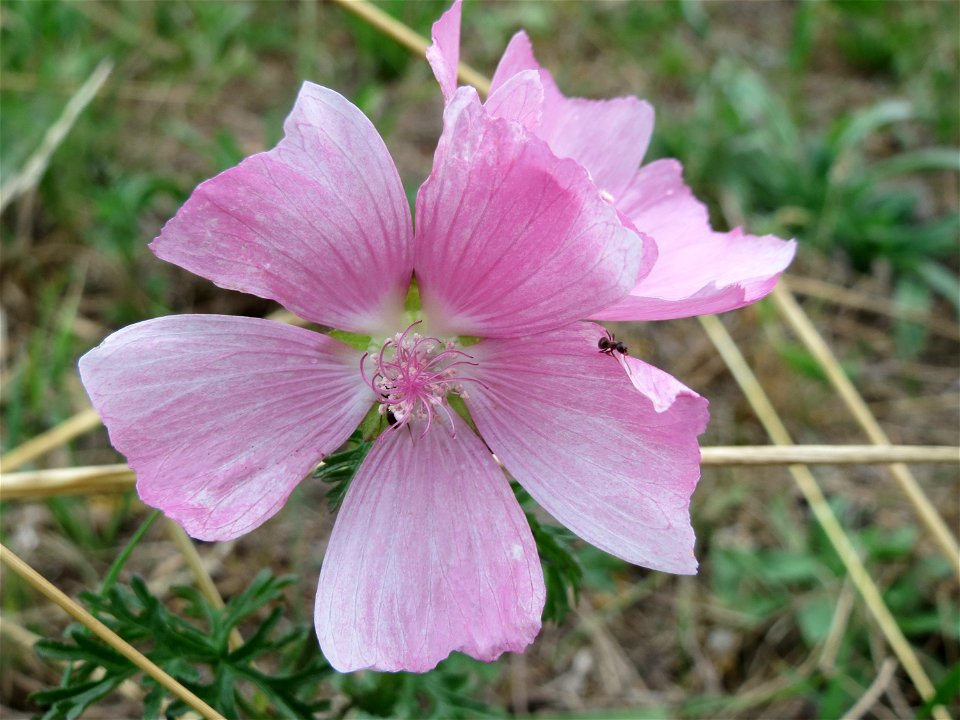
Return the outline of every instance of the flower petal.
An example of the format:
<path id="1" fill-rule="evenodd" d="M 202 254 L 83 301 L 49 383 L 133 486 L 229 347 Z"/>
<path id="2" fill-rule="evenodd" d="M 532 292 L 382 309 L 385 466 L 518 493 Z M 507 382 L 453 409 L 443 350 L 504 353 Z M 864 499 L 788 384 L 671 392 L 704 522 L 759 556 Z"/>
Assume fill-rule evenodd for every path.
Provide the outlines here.
<path id="1" fill-rule="evenodd" d="M 461 87 L 444 112 L 445 128 L 437 149 L 433 172 L 418 192 L 415 266 L 425 313 L 433 331 L 489 337 L 515 336 L 562 326 L 608 306 L 626 295 L 655 256 L 650 243 L 623 226 L 615 209 L 602 200 L 583 169 L 574 162 L 556 158 L 544 144 L 515 123 L 492 117 L 483 110 L 473 87 Z"/>
<path id="2" fill-rule="evenodd" d="M 293 489 L 324 455 L 337 449 L 362 420 L 375 398 L 359 375 L 360 352 L 321 334 L 260 319 L 223 316 L 183 315 L 150 320 L 121 329 L 79 360 L 82 381 L 109 431 L 111 441 L 136 471 L 138 492 L 145 503 L 159 508 L 182 525 L 192 536 L 205 540 L 224 540 L 237 537 L 262 524 L 280 509 Z"/>
<path id="3" fill-rule="evenodd" d="M 654 110 L 650 104 L 634 97 L 626 97 L 604 100 L 565 97 L 559 90 L 551 74 L 540 66 L 533 53 L 529 38 L 521 31 L 511 39 L 498 65 L 491 85 L 492 91 L 498 90 L 518 73 L 531 70 L 539 72 L 544 91 L 542 120 L 536 134 L 546 141 L 556 156 L 573 158 L 589 171 L 597 187 L 617 198 L 627 189 L 648 147 L 654 126 Z"/>
<path id="4" fill-rule="evenodd" d="M 659 160 L 643 167 L 637 174 L 628 191 L 617 203 L 618 209 L 630 218 L 638 229 L 656 238 L 659 256 L 650 273 L 641 279 L 630 295 L 613 306 L 593 315 L 595 319 L 616 320 L 659 320 L 722 312 L 737 309 L 762 298 L 772 290 L 779 275 L 792 261 L 796 248 L 795 241 L 784 241 L 773 236 L 749 236 L 738 229 L 727 233 L 714 232 L 710 227 L 707 211 L 683 182 L 681 164 L 674 160 Z"/>
<path id="5" fill-rule="evenodd" d="M 518 31 L 510 40 L 498 64 L 491 82 L 491 95 L 517 74 L 525 71 L 532 70 L 546 74 L 551 84 L 555 85 L 549 72 L 540 67 L 533 53 L 531 42 L 525 31 Z"/>
<path id="6" fill-rule="evenodd" d="M 533 70 L 527 70 L 515 75 L 491 93 L 484 106 L 491 115 L 520 123 L 528 130 L 535 131 L 541 122 L 543 106 L 544 92 L 539 73 Z"/>
<path id="7" fill-rule="evenodd" d="M 451 99 L 457 88 L 458 71 L 460 47 L 461 11 L 462 0 L 455 0 L 451 7 L 433 24 L 431 33 L 433 44 L 426 50 L 426 57 L 440 86 L 446 102 Z"/>
<path id="8" fill-rule="evenodd" d="M 321 648 L 332 665 L 342 673 L 369 667 L 376 670 L 426 672 L 454 650 L 490 662 L 506 651 L 522 651 L 537 635 L 546 592 L 535 542 L 525 518 L 500 468 L 475 434 L 456 417 L 457 437 L 437 425 L 424 435 L 410 426 L 385 433 L 372 449 L 351 483 L 333 531 L 320 574 L 315 620 Z"/>
<path id="9" fill-rule="evenodd" d="M 689 518 L 689 500 L 700 476 L 697 437 L 706 429 L 708 402 L 667 374 L 633 358 L 605 355 L 596 346 L 605 331 L 591 323 L 578 323 L 565 329 L 516 340 L 485 340 L 469 348 L 478 365 L 468 373 L 478 382 L 470 383 L 466 402 L 481 434 L 508 470 L 548 512 L 578 535 L 598 547 L 629 562 L 664 571 L 688 574 L 696 571 L 697 563 L 693 553 L 694 535 Z"/>
<path id="10" fill-rule="evenodd" d="M 377 335 L 385 328 L 395 327 L 412 270 L 412 227 L 409 208 L 394 162 L 372 124 L 354 105 L 332 90 L 305 82 L 284 128 L 286 137 L 272 150 L 249 157 L 239 165 L 201 184 L 150 247 L 159 257 L 209 279 L 220 286 L 274 299 L 305 319 L 343 329 Z"/>
<path id="11" fill-rule="evenodd" d="M 649 144 L 654 124 L 654 110 L 650 104 L 635 97 L 625 97 L 603 100 L 564 97 L 558 91 L 552 92 L 548 83 L 544 82 L 545 96 L 542 124 L 536 134 L 547 142 L 556 155 L 574 159 L 589 171 L 597 187 L 617 198 L 625 191 L 637 170 Z"/>

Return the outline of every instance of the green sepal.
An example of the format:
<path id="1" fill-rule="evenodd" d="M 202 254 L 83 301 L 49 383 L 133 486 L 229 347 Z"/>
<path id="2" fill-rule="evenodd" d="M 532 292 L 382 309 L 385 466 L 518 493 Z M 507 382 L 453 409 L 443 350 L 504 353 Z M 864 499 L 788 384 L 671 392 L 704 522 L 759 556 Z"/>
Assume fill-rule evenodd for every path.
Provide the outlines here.
<path id="1" fill-rule="evenodd" d="M 411 278 L 407 294 L 404 303 L 404 311 L 409 314 L 414 315 L 419 315 L 422 307 L 418 284 L 415 276 Z"/>
<path id="2" fill-rule="evenodd" d="M 342 502 L 353 478 L 370 449 L 375 441 L 374 437 L 366 440 L 359 429 L 352 434 L 343 448 L 337 452 L 326 456 L 323 462 L 313 473 L 313 477 L 322 481 L 330 486 L 327 492 L 327 503 L 331 512 L 336 511 Z"/>
<path id="3" fill-rule="evenodd" d="M 334 329 L 329 332 L 329 336 L 343 342 L 351 347 L 365 352 L 369 350 L 370 344 L 372 339 L 371 336 Z"/>
<path id="4" fill-rule="evenodd" d="M 367 442 L 371 441 L 380 435 L 387 426 L 385 415 L 379 413 L 380 404 L 377 403 L 373 405 L 359 425 L 358 431 L 363 441 Z"/>
<path id="5" fill-rule="evenodd" d="M 453 408 L 457 413 L 471 428 L 478 436 L 480 434 L 465 403 L 462 398 L 452 393 L 447 396 L 447 400 L 451 408 Z"/>

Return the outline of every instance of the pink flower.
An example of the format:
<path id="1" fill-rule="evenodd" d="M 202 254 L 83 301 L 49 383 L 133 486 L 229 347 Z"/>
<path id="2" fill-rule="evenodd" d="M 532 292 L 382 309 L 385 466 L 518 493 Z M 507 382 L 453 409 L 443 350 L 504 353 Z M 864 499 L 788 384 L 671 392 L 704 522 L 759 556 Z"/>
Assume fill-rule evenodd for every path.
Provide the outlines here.
<path id="1" fill-rule="evenodd" d="M 496 69 L 486 107 L 493 116 L 517 120 L 546 142 L 556 155 L 577 160 L 589 173 L 600 192 L 640 230 L 655 239 L 659 255 L 650 273 L 641 277 L 626 297 L 588 317 L 599 320 L 639 321 L 669 319 L 724 312 L 748 305 L 767 295 L 795 255 L 795 243 L 770 236 L 755 237 L 738 229 L 722 234 L 711 229 L 707 210 L 683 182 L 681 163 L 671 159 L 658 160 L 640 167 L 651 137 L 655 110 L 646 102 L 631 96 L 602 101 L 563 97 L 549 72 L 535 60 L 529 38 L 522 30 L 513 36 Z M 461 0 L 457 0 L 433 26 L 433 45 L 426 53 L 446 99 L 452 98 L 456 88 L 459 57 Z"/>
<path id="2" fill-rule="evenodd" d="M 706 401 L 668 375 L 634 358 L 599 352 L 603 327 L 579 320 L 618 305 L 650 268 L 654 246 L 624 225 L 577 162 L 560 158 L 520 123 L 487 114 L 472 87 L 450 94 L 432 174 L 417 193 L 415 233 L 398 173 L 379 135 L 359 110 L 333 91 L 306 82 L 286 123 L 281 143 L 200 185 L 151 246 L 156 255 L 228 288 L 274 299 L 309 321 L 370 337 L 367 354 L 327 335 L 255 318 L 187 315 L 154 319 L 120 330 L 80 360 L 81 377 L 116 446 L 137 473 L 139 495 L 203 540 L 228 540 L 254 529 L 274 515 L 323 456 L 339 448 L 375 404 L 395 423 L 372 448 L 349 487 L 328 545 L 320 576 L 314 620 L 322 649 L 335 668 L 426 671 L 455 649 L 485 661 L 526 647 L 539 632 L 545 589 L 535 544 L 525 518 L 491 450 L 544 508 L 584 539 L 630 562 L 671 572 L 696 572 L 688 505 L 699 475 L 698 437 L 707 422 Z M 404 299 L 415 271 L 423 312 L 405 312 Z M 448 404 L 454 394 L 461 396 L 484 440 Z"/>

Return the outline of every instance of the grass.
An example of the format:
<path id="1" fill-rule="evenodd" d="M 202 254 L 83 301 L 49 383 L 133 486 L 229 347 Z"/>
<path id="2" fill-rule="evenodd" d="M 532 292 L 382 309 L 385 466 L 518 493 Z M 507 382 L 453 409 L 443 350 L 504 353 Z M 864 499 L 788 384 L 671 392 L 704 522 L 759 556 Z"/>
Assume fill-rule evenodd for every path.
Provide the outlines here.
<path id="1" fill-rule="evenodd" d="M 268 303 L 220 290 L 154 259 L 145 246 L 198 182 L 273 143 L 302 78 L 333 87 L 357 102 L 384 135 L 411 194 L 427 174 L 439 127 L 440 100 L 426 65 L 336 6 L 306 2 L 5 2 L 0 17 L 0 172 L 5 180 L 21 169 L 69 98 L 104 57 L 116 63 L 112 77 L 60 145 L 38 187 L 3 212 L 2 302 L 6 331 L 2 375 L 3 449 L 9 449 L 73 414 L 86 403 L 75 372 L 76 357 L 122 324 L 173 312 L 267 313 Z M 648 2 L 467 4 L 463 57 L 489 74 L 512 31 L 526 26 L 540 58 L 568 93 L 600 97 L 637 93 L 653 101 L 659 114 L 651 156 L 677 156 L 719 225 L 745 224 L 753 232 L 798 237 L 802 247 L 796 271 L 927 316 L 956 317 L 958 292 L 958 16 L 956 3 L 810 2 L 791 4 Z M 560 714 L 625 709 L 629 717 L 837 717 L 864 695 L 889 653 L 857 601 L 821 532 L 780 471 L 719 469 L 707 472 L 693 503 L 703 573 L 691 581 L 648 573 L 581 546 L 586 603 L 561 626 L 548 628 L 524 660 L 505 660 L 460 687 L 441 673 L 434 680 L 344 679 L 339 692 L 360 699 L 363 710 L 416 714 L 418 693 L 467 694 L 495 707 Z M 949 688 L 958 660 L 956 581 L 883 473 L 865 469 L 819 473 L 841 518 L 934 682 Z M 895 441 L 936 444 L 957 440 L 956 341 L 929 332 L 923 321 L 894 320 L 816 300 L 807 305 Z M 104 573 L 143 514 L 102 499 L 51 501 L 39 513 L 15 505 L 4 507 L 2 536 L 67 588 L 87 587 Z M 797 437 L 812 442 L 861 441 L 807 351 L 790 340 L 768 306 L 736 313 L 725 321 Z M 224 594 L 238 594 L 252 579 L 249 566 L 301 575 L 289 604 L 294 620 L 308 617 L 327 515 L 321 494 L 308 488 L 294 506 L 222 559 L 217 578 Z M 760 428 L 695 324 L 685 321 L 623 330 L 632 347 L 712 399 L 713 420 L 705 445 L 765 441 Z M 24 660 L 4 661 L 3 706 L 30 709 L 24 693 L 45 676 Z M 51 466 L 116 461 L 101 431 L 45 458 Z M 922 711 L 921 703 L 900 670 L 871 712 L 880 718 Z M 47 632 L 51 619 L 30 610 L 30 595 L 8 576 L 1 594 L 5 614 Z M 920 478 L 956 526 L 956 469 L 934 467 Z M 172 574 L 169 545 L 154 532 L 130 561 L 140 573 Z M 424 34 L 446 4 L 441 1 L 385 4 L 387 9 Z M 279 533 L 291 551 L 281 557 L 264 552 L 263 532 Z"/>

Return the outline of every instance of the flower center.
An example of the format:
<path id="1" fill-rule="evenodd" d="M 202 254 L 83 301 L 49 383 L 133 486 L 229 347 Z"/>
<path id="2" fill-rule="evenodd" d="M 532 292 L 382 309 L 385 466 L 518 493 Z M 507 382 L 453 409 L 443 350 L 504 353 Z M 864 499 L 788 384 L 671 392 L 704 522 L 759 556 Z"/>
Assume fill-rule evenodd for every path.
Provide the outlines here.
<path id="1" fill-rule="evenodd" d="M 421 436 L 427 432 L 436 417 L 445 418 L 451 431 L 455 434 L 455 426 L 447 402 L 448 394 L 453 393 L 461 397 L 466 396 L 462 383 L 470 378 L 457 378 L 457 368 L 464 365 L 476 365 L 469 361 L 473 357 L 456 348 L 455 342 L 422 335 L 412 331 L 418 320 L 403 331 L 385 340 L 378 353 L 364 355 L 361 361 L 361 374 L 376 394 L 380 403 L 379 412 L 391 418 L 391 429 L 395 430 L 415 421 L 425 426 Z M 373 375 L 368 377 L 366 371 L 368 357 L 373 361 Z"/>

